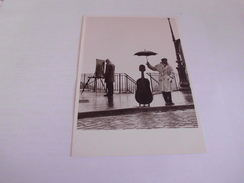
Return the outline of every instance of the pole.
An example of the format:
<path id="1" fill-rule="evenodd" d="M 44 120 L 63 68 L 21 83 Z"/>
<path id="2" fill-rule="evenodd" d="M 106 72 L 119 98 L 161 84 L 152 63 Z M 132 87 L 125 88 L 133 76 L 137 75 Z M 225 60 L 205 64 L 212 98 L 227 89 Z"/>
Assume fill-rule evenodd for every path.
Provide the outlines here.
<path id="1" fill-rule="evenodd" d="M 180 39 L 175 40 L 174 34 L 173 31 L 170 20 L 170 18 L 168 18 L 168 20 L 169 24 L 172 37 L 172 40 L 174 44 L 176 55 L 176 60 L 177 64 L 178 64 L 176 69 L 177 69 L 179 76 L 179 81 L 180 79 L 179 86 L 180 84 L 180 89 L 189 89 L 189 83 L 186 76 L 186 69 L 185 65 L 182 60 L 180 56 Z"/>

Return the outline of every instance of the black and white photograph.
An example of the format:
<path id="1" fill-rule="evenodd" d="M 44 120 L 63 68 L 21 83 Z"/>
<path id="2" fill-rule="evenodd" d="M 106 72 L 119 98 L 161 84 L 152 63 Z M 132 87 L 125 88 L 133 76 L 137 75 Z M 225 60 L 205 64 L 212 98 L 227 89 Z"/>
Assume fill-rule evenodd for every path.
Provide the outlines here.
<path id="1" fill-rule="evenodd" d="M 195 103 L 186 59 L 185 58 L 176 19 L 168 17 L 83 17 L 80 47 L 79 68 L 77 79 L 76 108 L 75 120 L 73 130 L 77 133 L 111 133 L 115 133 L 142 131 L 145 133 L 154 133 L 154 130 L 185 130 L 189 129 L 192 131 L 200 129 L 200 123 L 197 116 Z M 73 142 L 74 148 L 76 144 Z"/>

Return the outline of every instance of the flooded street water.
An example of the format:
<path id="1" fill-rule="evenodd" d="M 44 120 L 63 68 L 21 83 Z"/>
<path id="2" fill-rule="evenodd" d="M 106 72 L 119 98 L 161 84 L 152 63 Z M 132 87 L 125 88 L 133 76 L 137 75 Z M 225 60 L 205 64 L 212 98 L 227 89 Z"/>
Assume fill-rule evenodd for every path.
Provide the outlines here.
<path id="1" fill-rule="evenodd" d="M 104 94 L 105 93 L 85 92 L 80 96 L 79 111 L 80 112 L 88 112 L 92 111 L 109 110 L 127 108 L 138 107 L 139 105 L 135 99 L 135 94 L 114 94 L 114 96 L 108 98 L 103 96 Z M 172 94 L 173 102 L 174 100 L 175 105 L 183 105 L 192 104 L 193 102 L 192 96 L 190 92 L 188 91 L 174 91 Z M 165 105 L 165 103 L 162 94 L 156 94 L 152 96 L 154 98 L 151 104 L 149 105 L 154 106 L 160 106 Z"/>
<path id="2" fill-rule="evenodd" d="M 198 126 L 196 114 L 194 109 L 187 109 L 183 110 L 175 110 L 164 112 L 142 112 L 134 114 L 122 115 L 114 116 L 96 117 L 79 119 L 77 125 L 77 129 L 88 130 L 114 130 L 137 129 L 146 129 L 169 128 L 197 128 Z"/>

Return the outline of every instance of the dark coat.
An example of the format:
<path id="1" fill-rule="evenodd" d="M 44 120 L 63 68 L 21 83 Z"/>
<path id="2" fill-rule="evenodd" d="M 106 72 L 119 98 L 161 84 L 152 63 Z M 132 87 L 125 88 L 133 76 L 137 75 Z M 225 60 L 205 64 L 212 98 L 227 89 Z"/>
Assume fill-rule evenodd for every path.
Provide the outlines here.
<path id="1" fill-rule="evenodd" d="M 114 82 L 115 80 L 114 76 L 115 74 L 115 65 L 111 63 L 107 63 L 109 64 L 106 64 L 106 68 L 104 76 L 105 80 L 106 83 L 110 82 Z"/>

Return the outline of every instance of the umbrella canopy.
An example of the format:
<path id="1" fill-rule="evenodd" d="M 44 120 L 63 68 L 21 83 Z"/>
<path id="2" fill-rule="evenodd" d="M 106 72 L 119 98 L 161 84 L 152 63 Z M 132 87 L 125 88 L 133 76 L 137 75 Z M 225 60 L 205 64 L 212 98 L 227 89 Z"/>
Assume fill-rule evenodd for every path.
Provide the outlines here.
<path id="1" fill-rule="evenodd" d="M 141 51 L 136 53 L 133 55 L 142 56 L 148 56 L 157 55 L 157 53 L 150 51 Z"/>
<path id="2" fill-rule="evenodd" d="M 150 56 L 157 55 L 157 53 L 150 51 L 149 51 L 143 50 L 145 51 L 141 51 L 134 54 L 134 55 L 141 56 L 146 56 L 147 61 L 148 61 L 147 57 Z"/>

